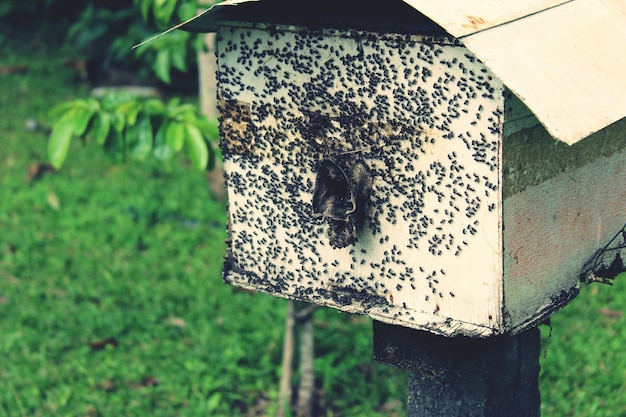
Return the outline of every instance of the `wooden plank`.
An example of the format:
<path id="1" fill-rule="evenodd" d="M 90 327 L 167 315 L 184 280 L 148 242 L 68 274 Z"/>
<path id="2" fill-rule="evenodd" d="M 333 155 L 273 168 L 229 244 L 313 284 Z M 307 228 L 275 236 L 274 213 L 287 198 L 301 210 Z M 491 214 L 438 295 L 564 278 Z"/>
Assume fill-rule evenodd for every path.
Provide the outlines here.
<path id="1" fill-rule="evenodd" d="M 505 82 L 507 86 L 530 108 L 552 136 L 568 144 L 574 144 L 626 115 L 626 78 L 623 71 L 626 66 L 626 2 L 619 0 L 577 0 L 513 22 L 462 38 L 462 42 Z"/>
<path id="2" fill-rule="evenodd" d="M 297 298 L 349 311 L 367 314 L 380 320 L 448 334 L 488 335 L 502 331 L 501 201 L 499 159 L 504 106 L 503 84 L 466 50 L 444 38 L 422 42 L 423 37 L 333 30 L 312 32 L 305 29 L 280 26 L 244 25 L 223 28 L 219 53 L 223 148 L 228 187 L 231 247 L 225 272 L 227 281 L 281 296 Z M 322 161 L 344 173 L 352 183 L 354 163 L 363 164 L 371 177 L 371 190 L 366 202 L 366 220 L 361 228 L 356 227 L 355 242 L 332 243 L 340 223 L 329 216 L 316 216 L 314 198 Z M 296 56 L 293 48 L 307 52 Z"/>
<path id="3" fill-rule="evenodd" d="M 626 149 L 606 157 L 602 156 L 580 168 L 570 169 L 504 200 L 504 270 L 505 276 L 504 297 L 511 328 L 520 328 L 542 320 L 567 303 L 578 291 L 583 266 L 598 250 L 606 245 L 623 226 L 626 221 L 626 186 Z M 626 137 L 620 132 L 615 132 L 622 137 L 622 143 L 626 142 Z"/>
<path id="4" fill-rule="evenodd" d="M 462 1 L 454 0 L 403 0 L 403 1 L 426 15 L 444 28 L 455 37 L 462 37 L 516 20 L 520 19 L 567 2 L 572 0 L 527 0 L 523 1 L 515 0 L 466 0 Z"/>

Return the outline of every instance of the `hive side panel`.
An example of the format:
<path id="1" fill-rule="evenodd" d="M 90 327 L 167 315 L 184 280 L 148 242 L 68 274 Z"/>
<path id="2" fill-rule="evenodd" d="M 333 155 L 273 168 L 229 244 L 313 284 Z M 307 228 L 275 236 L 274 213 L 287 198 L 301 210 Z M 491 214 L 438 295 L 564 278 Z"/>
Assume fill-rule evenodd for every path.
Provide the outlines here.
<path id="1" fill-rule="evenodd" d="M 222 27 L 219 44 L 219 87 L 224 158 L 229 197 L 230 247 L 225 270 L 226 282 L 285 297 L 296 298 L 374 317 L 380 320 L 447 334 L 488 335 L 502 331 L 501 199 L 499 163 L 503 111 L 502 84 L 464 49 L 445 40 L 358 32 L 319 31 L 244 25 Z M 356 242 L 337 237 L 338 223 L 316 213 L 313 201 L 316 185 L 326 180 L 320 167 L 327 165 L 353 183 L 358 170 L 367 171 L 368 193 L 352 202 L 365 211 L 363 225 L 354 227 Z"/>
<path id="2" fill-rule="evenodd" d="M 505 302 L 512 327 L 519 330 L 536 324 L 567 304 L 578 293 L 584 265 L 620 231 L 626 222 L 626 210 L 623 205 L 626 200 L 626 137 L 623 129 L 626 124 L 624 120 L 571 147 L 562 146 L 556 158 L 545 158 L 555 145 L 543 128 L 538 127 L 504 140 L 506 145 L 510 141 L 522 141 L 528 154 L 518 161 L 514 158 L 518 151 L 504 152 L 514 161 L 506 163 L 507 171 L 516 176 L 505 180 L 511 190 L 518 188 L 523 190 L 506 197 L 504 201 L 504 228 Z M 546 164 L 546 170 L 536 165 L 531 168 L 530 164 Z M 545 152 L 536 153 L 542 146 L 547 147 Z M 543 178 L 539 183 L 528 176 Z M 542 158 L 531 162 L 532 155 Z M 560 173 L 554 172 L 555 164 Z"/>

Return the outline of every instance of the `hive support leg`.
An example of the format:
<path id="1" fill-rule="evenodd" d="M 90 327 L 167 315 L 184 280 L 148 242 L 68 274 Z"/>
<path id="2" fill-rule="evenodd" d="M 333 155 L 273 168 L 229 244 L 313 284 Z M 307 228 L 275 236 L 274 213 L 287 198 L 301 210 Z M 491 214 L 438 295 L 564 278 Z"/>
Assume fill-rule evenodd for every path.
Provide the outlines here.
<path id="1" fill-rule="evenodd" d="M 390 325 L 374 321 L 374 358 L 378 361 L 398 367 L 408 372 L 408 417 L 540 417 L 539 370 L 540 342 L 539 330 L 535 328 L 514 336 L 500 336 L 484 339 L 472 339 L 462 336 L 449 338 L 422 331 Z"/>

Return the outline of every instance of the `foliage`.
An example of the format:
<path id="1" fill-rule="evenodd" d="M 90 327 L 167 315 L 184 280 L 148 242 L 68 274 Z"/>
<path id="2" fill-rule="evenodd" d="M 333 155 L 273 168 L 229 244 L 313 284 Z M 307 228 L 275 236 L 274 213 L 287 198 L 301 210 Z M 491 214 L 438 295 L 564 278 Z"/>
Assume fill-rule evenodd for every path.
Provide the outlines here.
<path id="1" fill-rule="evenodd" d="M 141 63 L 137 62 L 132 52 L 132 47 L 137 40 L 147 36 L 151 33 L 150 27 L 142 20 L 138 10 L 130 0 L 126 0 L 121 4 L 99 4 L 92 2 L 88 3 L 84 9 L 72 23 L 67 31 L 66 40 L 72 46 L 85 55 L 91 66 L 99 66 L 107 69 L 112 67 L 135 68 L 141 68 Z M 145 75 L 149 72 L 137 70 Z"/>
<path id="2" fill-rule="evenodd" d="M 151 63 L 152 70 L 159 80 L 167 84 L 172 83 L 172 72 L 177 71 L 181 73 L 186 73 L 192 64 L 195 64 L 196 56 L 197 52 L 203 47 L 202 38 L 190 33 L 178 30 L 153 40 L 136 49 L 136 56 L 146 63 Z"/>
<path id="3" fill-rule="evenodd" d="M 198 7 L 197 0 L 134 0 L 135 4 L 139 5 L 143 19 L 147 22 L 153 22 L 157 29 L 162 30 L 168 29 L 171 25 L 174 18 L 178 18 L 181 22 L 193 17 Z"/>
<path id="4" fill-rule="evenodd" d="M 175 32 L 156 41 L 139 48 L 133 54 L 132 47 L 152 35 L 157 31 L 162 31 L 193 16 L 198 8 L 196 0 L 125 0 L 122 5 L 109 5 L 91 1 L 68 31 L 68 40 L 76 47 L 105 67 L 113 66 L 151 68 L 158 79 L 169 85 L 172 81 L 172 70 L 185 74 L 196 61 L 196 53 L 202 46 L 201 36 L 180 31 Z"/>
<path id="5" fill-rule="evenodd" d="M 194 67 L 197 52 L 203 47 L 202 36 L 194 34 L 178 31 L 133 51 L 133 46 L 161 31 L 192 17 L 199 8 L 197 0 L 38 0 L 25 2 L 20 0 L 0 0 L 0 21 L 2 25 L 2 32 L 13 23 L 39 29 L 44 25 L 62 28 L 66 31 L 65 36 L 67 43 L 83 54 L 88 64 L 88 69 L 94 71 L 122 68 L 136 71 L 140 77 L 149 81 L 152 75 L 165 84 L 170 84 Z"/>
<path id="6" fill-rule="evenodd" d="M 195 167 L 199 169 L 211 169 L 214 159 L 214 153 L 210 142 L 218 137 L 217 126 L 198 114 L 197 108 L 190 104 L 181 104 L 176 98 L 166 104 L 156 98 L 142 100 L 127 94 L 110 94 L 98 101 L 94 98 L 80 99 L 58 104 L 52 111 L 53 127 L 49 142 L 49 155 L 52 165 L 58 169 L 64 164 L 72 137 L 94 140 L 117 160 L 133 159 L 142 160 L 151 154 L 157 158 L 166 161 L 184 148 Z M 104 66 L 127 59 L 133 42 L 128 40 L 130 35 L 137 42 L 137 35 L 144 30 L 144 22 L 149 22 L 162 30 L 176 19 L 185 20 L 194 15 L 197 6 L 195 0 L 135 0 L 126 7 L 108 8 L 89 3 L 79 19 L 69 30 L 68 37 L 82 50 L 103 51 Z M 178 31 L 160 38 L 137 50 L 136 56 L 149 62 L 154 72 L 162 82 L 171 83 L 172 69 L 185 73 L 195 58 L 197 49 L 201 46 L 200 38 L 185 32 Z"/>
<path id="7" fill-rule="evenodd" d="M 94 98 L 78 99 L 56 105 L 51 111 L 53 122 L 48 148 L 49 159 L 54 168 L 59 169 L 64 163 L 73 137 L 90 140 L 103 147 L 117 162 L 128 159 L 143 160 L 151 154 L 161 161 L 169 161 L 178 152 L 185 150 L 194 167 L 199 170 L 212 168 L 215 157 L 212 144 L 219 136 L 216 122 L 211 122 L 199 114 L 197 106 L 190 104 L 181 104 L 178 98 L 171 99 L 166 105 L 159 99 L 152 98 L 141 100 L 129 93 L 108 93 L 100 101 Z"/>
<path id="8" fill-rule="evenodd" d="M 76 12 L 83 9 L 87 0 L 32 0 L 28 1 L 16 0 L 0 0 L 0 20 L 4 19 L 8 22 L 15 22 L 16 20 L 20 22 L 35 20 L 41 22 L 41 19 L 58 21 L 68 17 L 74 17 Z"/>
<path id="9" fill-rule="evenodd" d="M 151 62 L 153 71 L 160 80 L 168 84 L 172 81 L 171 73 L 173 69 L 183 73 L 187 72 L 190 65 L 195 64 L 197 52 L 204 48 L 202 36 L 178 30 L 151 41 L 136 49 L 136 57 L 147 63 Z M 171 27 L 176 23 L 188 20 L 195 15 L 199 7 L 196 0 L 134 0 L 139 5 L 144 22 L 151 22 L 158 30 L 163 31 Z M 203 7 L 210 7 L 205 1 Z"/>
<path id="10" fill-rule="evenodd" d="M 44 2 L 40 1 L 41 4 L 36 4 L 39 2 L 33 1 L 26 1 L 28 2 L 13 0 L 15 1 L 4 0 L 0 0 L 0 18 L 5 18 L 16 14 L 29 15 L 33 14 L 37 11 L 38 7 L 42 6 Z"/>

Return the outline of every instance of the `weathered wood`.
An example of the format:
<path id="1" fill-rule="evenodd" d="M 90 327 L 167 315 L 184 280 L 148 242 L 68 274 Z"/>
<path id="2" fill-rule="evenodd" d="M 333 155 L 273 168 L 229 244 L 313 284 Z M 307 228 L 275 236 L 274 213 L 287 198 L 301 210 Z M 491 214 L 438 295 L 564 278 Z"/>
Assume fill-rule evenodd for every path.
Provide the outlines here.
<path id="1" fill-rule="evenodd" d="M 298 386 L 297 402 L 295 408 L 295 415 L 298 417 L 313 417 L 314 413 L 314 394 L 315 386 L 314 363 L 314 324 L 313 317 L 317 306 L 306 303 L 297 303 L 296 316 L 300 329 L 300 378 Z"/>
<path id="2" fill-rule="evenodd" d="M 295 345 L 295 327 L 296 323 L 295 312 L 295 301 L 290 300 L 287 304 L 285 323 L 285 329 L 283 343 L 283 349 L 281 371 L 278 400 L 277 417 L 283 417 L 289 415 L 292 393 L 292 381 Z"/>
<path id="3" fill-rule="evenodd" d="M 504 273 L 504 303 L 511 328 L 524 327 L 544 320 L 547 315 L 569 302 L 578 292 L 585 265 L 596 252 L 610 241 L 626 222 L 626 119 L 571 147 L 556 145 L 539 127 L 508 138 L 509 143 L 525 141 L 526 160 L 536 157 L 531 168 L 522 163 L 516 164 L 516 174 L 520 184 L 529 178 L 547 176 L 538 183 L 504 199 L 503 221 Z M 560 148 L 559 156 L 543 158 L 537 152 L 539 148 L 546 152 L 555 147 Z"/>
<path id="4" fill-rule="evenodd" d="M 382 321 L 448 335 L 490 336 L 530 328 L 566 304 L 578 293 L 582 267 L 626 222 L 622 203 L 626 198 L 624 120 L 570 147 L 554 141 L 519 100 L 506 90 L 501 80 L 459 43 L 442 33 L 426 35 L 342 29 L 323 29 L 250 22 L 224 22 L 220 29 L 220 102 L 223 152 L 228 185 L 231 244 L 225 266 L 225 280 L 231 284 L 364 314 Z"/>
<path id="5" fill-rule="evenodd" d="M 538 383 L 540 346 L 539 332 L 536 328 L 513 336 L 505 335 L 484 339 L 472 339 L 465 337 L 446 338 L 427 332 L 390 325 L 374 321 L 374 356 L 376 360 L 398 367 L 408 372 L 408 417 L 538 417 L 540 409 L 540 396 Z"/>
<path id="6" fill-rule="evenodd" d="M 465 333 L 485 336 L 503 331 L 501 267 L 499 139 L 504 110 L 503 84 L 466 51 L 444 36 L 430 37 L 385 34 L 380 36 L 358 31 L 310 31 L 305 28 L 241 24 L 223 27 L 219 35 L 224 49 L 219 50 L 222 143 L 229 194 L 230 232 L 233 243 L 225 265 L 225 280 L 230 283 L 351 311 L 366 313 L 381 320 L 430 329 L 446 334 Z M 336 170 L 346 173 L 345 184 L 356 183 L 356 172 L 368 171 L 371 187 L 366 196 L 351 201 L 345 228 L 354 227 L 354 241 L 337 239 L 342 219 L 316 215 L 313 199 L 325 161 L 331 161 Z M 366 219 L 361 229 L 351 218 L 363 209 Z M 445 71 L 430 66 L 435 57 L 450 64 Z M 294 58 L 293 46 L 307 53 Z M 346 194 L 365 195 L 347 187 Z M 386 45 L 392 44 L 395 50 L 389 57 Z M 277 74 L 290 74 L 285 78 L 277 79 Z M 345 201 L 340 191 L 336 201 Z"/>
<path id="7" fill-rule="evenodd" d="M 199 82 L 200 92 L 200 108 L 202 113 L 211 119 L 217 118 L 219 114 L 217 107 L 217 69 L 216 46 L 216 38 L 215 33 L 204 34 L 204 43 L 205 49 L 198 53 Z"/>

